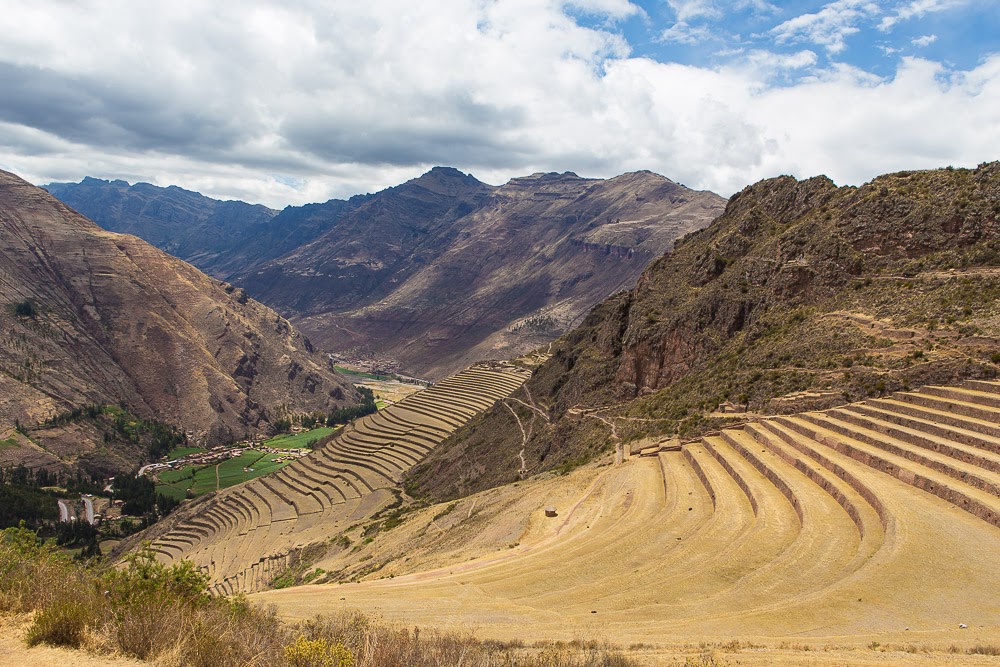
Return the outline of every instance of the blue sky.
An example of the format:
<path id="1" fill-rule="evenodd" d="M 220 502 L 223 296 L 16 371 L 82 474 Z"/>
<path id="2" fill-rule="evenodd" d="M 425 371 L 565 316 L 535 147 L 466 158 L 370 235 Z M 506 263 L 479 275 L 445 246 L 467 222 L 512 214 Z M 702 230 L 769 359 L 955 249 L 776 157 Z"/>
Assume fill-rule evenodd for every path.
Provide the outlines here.
<path id="1" fill-rule="evenodd" d="M 913 56 L 943 62 L 954 68 L 969 69 L 980 63 L 985 55 L 1000 51 L 1000 4 L 993 0 L 915 0 L 840 2 L 825 2 L 821 0 L 774 2 L 765 0 L 743 2 L 698 0 L 686 1 L 644 0 L 632 3 L 642 10 L 623 19 L 617 27 L 632 49 L 632 55 L 702 67 L 721 66 L 751 51 L 762 50 L 788 55 L 809 51 L 816 55 L 815 67 L 824 68 L 843 63 L 880 76 L 892 76 L 900 57 Z M 576 17 L 584 25 L 609 27 L 605 18 L 577 10 Z M 809 76 L 811 68 L 802 68 L 797 76 Z"/>
<path id="2" fill-rule="evenodd" d="M 0 33 L 0 166 L 38 183 L 96 177 L 179 185 L 217 197 L 242 199 L 278 207 L 374 191 L 416 176 L 436 165 L 454 166 L 491 184 L 536 171 L 571 171 L 598 178 L 646 168 L 696 188 L 731 194 L 751 182 L 785 173 L 803 178 L 825 173 L 839 184 L 858 184 L 888 171 L 971 165 L 1000 158 L 1000 1 L 988 0 L 454 0 L 443 2 L 323 0 L 232 0 L 137 3 L 130 0 L 5 0 Z"/>

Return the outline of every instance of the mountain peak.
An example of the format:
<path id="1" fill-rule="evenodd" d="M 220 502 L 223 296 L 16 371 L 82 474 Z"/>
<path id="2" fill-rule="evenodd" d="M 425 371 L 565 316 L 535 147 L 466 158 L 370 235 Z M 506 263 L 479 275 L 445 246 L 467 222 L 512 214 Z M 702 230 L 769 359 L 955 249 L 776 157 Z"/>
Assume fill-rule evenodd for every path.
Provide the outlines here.
<path id="1" fill-rule="evenodd" d="M 436 166 L 424 174 L 407 182 L 408 185 L 415 185 L 439 194 L 453 196 L 464 192 L 480 190 L 489 187 L 471 175 L 452 167 Z"/>

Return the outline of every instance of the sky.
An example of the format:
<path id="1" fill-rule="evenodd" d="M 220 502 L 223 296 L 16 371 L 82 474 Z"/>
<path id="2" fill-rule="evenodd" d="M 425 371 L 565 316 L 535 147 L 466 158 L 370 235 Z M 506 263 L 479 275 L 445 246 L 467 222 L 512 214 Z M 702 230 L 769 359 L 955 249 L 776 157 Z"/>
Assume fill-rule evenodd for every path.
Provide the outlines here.
<path id="1" fill-rule="evenodd" d="M 0 167 L 37 184 L 94 177 L 186 187 L 214 197 L 282 207 L 383 190 L 438 166 L 452 166 L 494 185 L 538 171 L 570 171 L 592 178 L 648 169 L 691 187 L 729 195 L 758 180 L 787 173 L 802 178 L 825 174 L 841 185 L 858 185 L 882 173 L 907 169 L 969 167 L 1000 158 L 1000 0 L 434 0 L 299 0 L 295 1 L 5 0 L 0 15 Z"/>

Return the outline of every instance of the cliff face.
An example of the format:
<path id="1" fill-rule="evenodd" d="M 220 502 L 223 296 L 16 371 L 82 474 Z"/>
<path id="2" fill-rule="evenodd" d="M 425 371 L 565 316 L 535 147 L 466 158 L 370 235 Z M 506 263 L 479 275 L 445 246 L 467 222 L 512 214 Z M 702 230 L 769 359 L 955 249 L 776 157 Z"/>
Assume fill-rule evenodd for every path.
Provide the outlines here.
<path id="1" fill-rule="evenodd" d="M 269 219 L 256 207 L 245 208 L 243 224 L 219 223 L 220 210 L 248 205 L 216 201 L 211 213 L 208 199 L 182 190 L 85 179 L 84 183 L 47 186 L 56 194 L 110 229 L 132 232 L 218 276 L 246 288 L 250 294 L 285 314 L 321 347 L 334 350 L 361 349 L 395 357 L 404 370 L 436 379 L 479 359 L 509 357 L 547 343 L 579 322 L 593 305 L 616 290 L 630 287 L 648 262 L 670 248 L 675 238 L 703 226 L 721 212 L 724 201 L 712 193 L 696 192 L 647 171 L 606 180 L 584 179 L 572 174 L 535 174 L 494 188 L 451 168 L 436 168 L 421 177 L 373 195 L 286 209 Z"/>
<path id="2" fill-rule="evenodd" d="M 838 188 L 824 176 L 799 182 L 787 176 L 756 183 L 731 198 L 723 215 L 707 228 L 684 237 L 673 252 L 651 264 L 631 291 L 603 302 L 578 328 L 552 345 L 553 356 L 525 386 L 540 410 L 521 416 L 537 426 L 524 444 L 508 409 L 497 409 L 451 441 L 414 474 L 414 482 L 427 493 L 445 496 L 517 478 L 516 454 L 523 446 L 534 472 L 581 459 L 612 445 L 651 436 L 692 435 L 719 426 L 725 419 L 715 411 L 724 400 L 754 412 L 781 412 L 852 400 L 927 383 L 996 375 L 1000 354 L 1000 162 L 974 169 L 907 172 L 882 176 L 863 186 Z M 486 451 L 496 462 L 479 478 L 462 466 Z M 489 442 L 488 433 L 506 435 Z"/>
<path id="3" fill-rule="evenodd" d="M 268 421 L 285 412 L 323 411 L 357 401 L 356 392 L 283 317 L 247 297 L 244 291 L 211 278 L 133 236 L 108 233 L 43 191 L 6 172 L 0 172 L 0 389 L 0 421 L 33 424 L 58 413 L 87 404 L 122 404 L 139 416 L 171 423 L 213 443 L 268 427 Z"/>

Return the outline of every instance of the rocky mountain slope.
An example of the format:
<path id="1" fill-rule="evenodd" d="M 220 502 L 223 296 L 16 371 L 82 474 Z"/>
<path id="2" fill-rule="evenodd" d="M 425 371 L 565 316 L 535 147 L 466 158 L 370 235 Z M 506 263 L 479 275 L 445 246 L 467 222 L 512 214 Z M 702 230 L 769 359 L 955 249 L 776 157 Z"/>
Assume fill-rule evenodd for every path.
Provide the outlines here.
<path id="1" fill-rule="evenodd" d="M 104 231 L 45 192 L 8 173 L 0 173 L 0 419 L 9 433 L 15 424 L 31 425 L 85 405 L 122 405 L 139 417 L 157 419 L 190 431 L 195 438 L 217 443 L 267 427 L 270 420 L 287 413 L 324 411 L 358 401 L 356 391 L 282 316 L 249 298 L 244 291 L 214 279 L 137 238 Z M 82 432 L 77 454 L 101 449 L 102 442 L 88 442 Z M 66 451 L 63 462 L 71 462 L 75 455 Z"/>
<path id="2" fill-rule="evenodd" d="M 395 357 L 407 371 L 436 379 L 479 359 L 512 356 L 549 342 L 578 322 L 593 305 L 617 289 L 630 287 L 648 262 L 670 248 L 675 238 L 703 226 L 722 211 L 723 200 L 712 193 L 695 192 L 647 171 L 605 180 L 587 179 L 571 174 L 535 174 L 494 188 L 452 168 L 436 168 L 421 177 L 375 194 L 286 209 L 269 220 L 257 220 L 250 211 L 243 224 L 220 224 L 184 191 L 95 181 L 47 186 L 56 194 L 110 229 L 128 229 L 205 270 L 246 288 L 250 294 L 285 314 L 322 347 L 334 350 L 362 349 Z M 186 217 L 188 234 L 171 221 L 177 210 L 194 212 Z M 125 204 L 102 205 L 124 197 Z"/>
<path id="3" fill-rule="evenodd" d="M 476 359 L 514 356 L 556 338 L 606 295 L 631 285 L 648 261 L 670 248 L 675 238 L 703 226 L 721 211 L 722 199 L 711 193 L 695 192 L 649 172 L 629 174 L 608 180 L 585 179 L 572 174 L 536 174 L 493 188 L 453 169 L 436 168 L 424 176 L 375 196 L 313 242 L 265 266 L 250 271 L 236 278 L 248 291 L 288 314 L 321 345 L 332 349 L 371 348 L 397 358 L 405 370 L 435 378 L 462 367 Z"/>
<path id="4" fill-rule="evenodd" d="M 886 175 L 860 187 L 837 187 L 824 176 L 800 182 L 788 176 L 762 181 L 733 196 L 719 220 L 680 241 L 675 251 L 652 264 L 630 292 L 613 296 L 595 308 L 582 325 L 552 345 L 552 358 L 535 372 L 515 405 L 495 407 L 437 449 L 409 480 L 412 492 L 447 498 L 519 478 L 523 466 L 530 473 L 572 465 L 612 446 L 637 447 L 647 438 L 690 437 L 748 417 L 824 407 L 926 384 L 997 375 L 1000 351 L 1000 162 L 969 170 L 947 169 Z"/>

